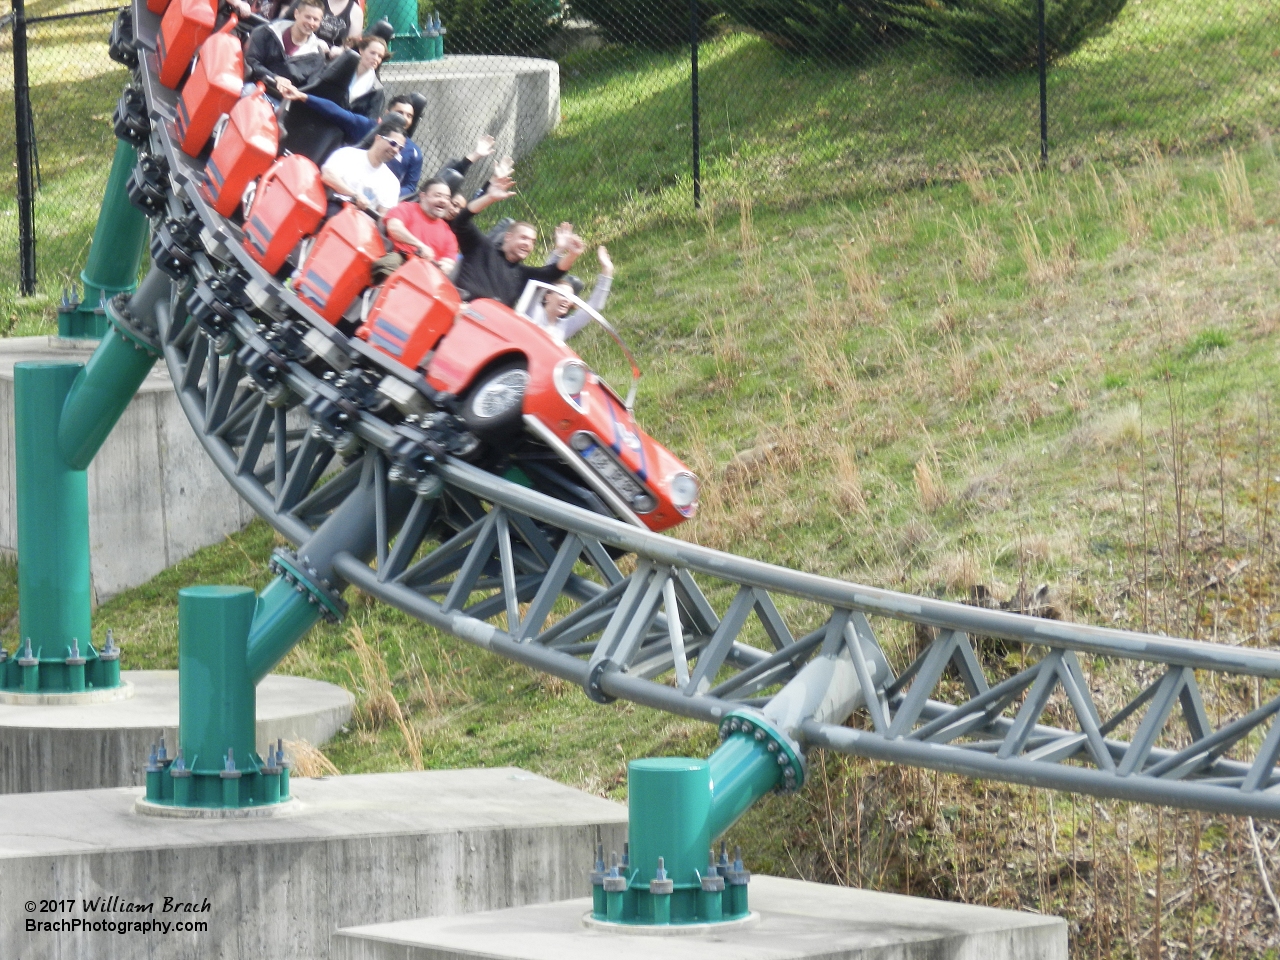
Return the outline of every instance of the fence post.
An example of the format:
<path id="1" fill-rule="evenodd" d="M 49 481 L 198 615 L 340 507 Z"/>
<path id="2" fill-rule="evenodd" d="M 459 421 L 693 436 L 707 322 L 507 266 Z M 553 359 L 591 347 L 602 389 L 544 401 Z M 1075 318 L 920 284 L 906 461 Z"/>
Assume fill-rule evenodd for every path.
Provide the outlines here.
<path id="1" fill-rule="evenodd" d="M 1048 162 L 1047 79 L 1046 20 L 1046 0 L 1038 0 L 1037 8 L 1038 26 L 1038 55 L 1040 130 L 1040 156 L 1042 165 Z"/>
<path id="2" fill-rule="evenodd" d="M 700 209 L 701 193 L 700 124 L 698 61 L 699 32 L 698 13 L 698 0 L 690 0 L 690 43 L 691 65 L 691 115 L 693 196 L 695 210 Z"/>
<path id="3" fill-rule="evenodd" d="M 28 296 L 35 292 L 36 284 L 35 236 L 34 223 L 34 187 L 33 182 L 26 25 L 24 0 L 12 0 L 15 132 L 17 171 L 17 193 L 19 220 L 19 286 L 21 295 Z"/>

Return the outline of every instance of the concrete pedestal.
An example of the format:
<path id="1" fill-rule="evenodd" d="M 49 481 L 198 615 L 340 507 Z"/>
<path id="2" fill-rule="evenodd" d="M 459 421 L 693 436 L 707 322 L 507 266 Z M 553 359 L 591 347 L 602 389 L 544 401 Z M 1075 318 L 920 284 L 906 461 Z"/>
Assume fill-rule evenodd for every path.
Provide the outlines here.
<path id="1" fill-rule="evenodd" d="M 171 755 L 178 745 L 178 671 L 125 671 L 121 677 L 133 688 L 131 697 L 78 705 L 21 705 L 0 702 L 0 794 L 143 785 L 149 747 L 164 735 Z M 349 692 L 335 685 L 299 677 L 270 675 L 257 688 L 257 752 L 265 757 L 268 744 L 280 738 L 319 745 L 331 738 L 350 717 L 355 701 Z"/>
<path id="2" fill-rule="evenodd" d="M 420 919 L 342 929 L 335 935 L 330 960 L 592 960 L 601 957 L 617 960 L 755 960 L 1055 960 L 1066 960 L 1068 953 L 1067 925 L 1057 918 L 756 875 L 751 882 L 751 905 L 759 921 L 694 932 L 659 934 L 652 929 L 625 934 L 583 924 L 591 908 L 590 898 L 458 917 Z"/>
<path id="3" fill-rule="evenodd" d="M 389 62 L 379 71 L 388 102 L 396 94 L 418 92 L 427 97 L 426 116 L 416 129 L 414 139 L 423 152 L 423 177 L 430 176 L 448 160 L 469 154 L 478 135 L 489 133 L 496 138 L 495 156 L 511 155 L 518 160 L 529 153 L 558 123 L 560 107 L 558 64 L 554 61 L 527 57 L 451 55 L 437 62 Z M 489 174 L 491 160 L 478 164 L 467 183 L 479 184 Z"/>
<path id="4" fill-rule="evenodd" d="M 513 768 L 348 776 L 291 783 L 300 808 L 296 815 L 262 820 L 173 820 L 133 814 L 137 788 L 6 797 L 0 833 L 0 957 L 117 960 L 125 958 L 325 960 L 338 927 L 561 900 L 589 893 L 587 874 L 598 829 L 608 847 L 620 848 L 626 823 L 625 808 Z M 84 923 L 146 922 L 207 924 L 198 930 L 84 930 Z M 164 910 L 166 900 L 194 905 L 194 912 Z"/>
<path id="5" fill-rule="evenodd" d="M 199 549 L 243 528 L 254 517 L 251 509 L 244 504 L 206 456 L 179 405 L 163 363 L 158 361 L 88 469 L 92 582 L 98 603 L 145 581 Z M 52 336 L 0 339 L 0 553 L 15 556 L 17 541 L 14 436 L 13 364 L 27 360 L 87 362 L 97 341 L 63 340 Z"/>

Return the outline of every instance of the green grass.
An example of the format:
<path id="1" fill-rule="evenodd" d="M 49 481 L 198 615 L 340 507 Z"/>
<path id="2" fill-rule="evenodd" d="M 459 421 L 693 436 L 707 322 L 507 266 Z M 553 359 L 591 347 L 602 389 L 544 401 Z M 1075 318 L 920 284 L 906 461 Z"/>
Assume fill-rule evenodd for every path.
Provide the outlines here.
<path id="1" fill-rule="evenodd" d="M 1004 596 L 1021 581 L 1050 583 L 1065 614 L 1079 620 L 1253 644 L 1273 635 L 1274 525 L 1276 419 L 1272 407 L 1280 341 L 1280 291 L 1271 256 L 1280 235 L 1280 165 L 1266 142 L 1238 158 L 1150 158 L 1130 169 L 1022 172 L 924 188 L 879 199 L 834 201 L 785 210 L 751 208 L 635 233 L 617 241 L 618 287 L 610 311 L 639 353 L 644 370 L 640 420 L 696 468 L 706 484 L 701 515 L 677 533 L 717 547 L 814 572 L 954 598 L 977 582 Z M 1195 910 L 1200 950 L 1227 957 L 1232 942 L 1264 955 L 1270 934 L 1241 913 L 1240 884 L 1254 889 L 1238 820 L 1165 815 L 1158 833 L 1154 810 L 1111 803 L 1081 835 L 1070 823 L 1094 815 L 1068 798 L 835 758 L 818 759 L 802 796 L 768 798 L 733 831 L 756 870 L 1065 914 L 1081 927 L 1073 943 L 1078 955 L 1133 956 L 1152 907 L 1139 895 L 1164 863 L 1166 890 L 1186 888 L 1193 847 L 1207 875 Z M 451 639 L 356 594 L 347 624 L 318 629 L 282 663 L 282 670 L 340 683 L 357 693 L 358 717 L 325 751 L 343 773 L 512 763 L 607 796 L 624 797 L 626 760 L 656 754 L 704 755 L 714 746 L 710 728 L 624 704 L 599 707 L 575 689 Z M 129 668 L 175 665 L 176 589 L 192 582 L 265 584 L 273 534 L 258 523 L 103 606 L 95 629 L 114 628 Z M 1248 705 L 1254 686 L 1229 681 L 1205 693 L 1211 707 Z M 1087 664 L 1105 697 L 1132 690 L 1132 677 Z M 581 349 L 605 374 L 620 375 L 602 341 L 585 338 Z M 913 637 L 891 626 L 882 635 L 900 669 Z M 739 451 L 776 443 L 757 469 L 740 467 Z M 12 567 L 0 576 L 0 614 L 13 615 Z M 1082 835 L 1101 886 L 1093 887 L 1072 847 Z M 1210 882 L 1235 865 L 1244 863 L 1228 891 Z M 1177 493 L 1187 505 L 1181 537 L 1173 533 Z M 1182 937 L 1189 914 L 1179 908 L 1165 922 Z M 783 602 L 797 623 L 808 611 Z"/>
<path id="2" fill-rule="evenodd" d="M 0 262 L 0 336 L 18 336 L 56 332 L 56 309 L 62 289 L 76 284 L 86 258 L 115 144 L 110 117 L 128 75 L 125 69 L 108 58 L 106 41 L 113 17 L 106 15 L 34 24 L 29 31 L 31 103 L 39 165 L 40 182 L 35 205 L 35 231 L 37 239 L 37 294 L 29 298 L 17 297 L 18 257 L 17 175 L 15 164 L 12 45 L 8 31 L 0 42 L 0 113 L 5 119 L 0 128 L 0 242 L 7 253 Z M 25 7 L 28 18 L 103 7 L 92 0 L 36 0 Z"/>
<path id="3" fill-rule="evenodd" d="M 733 202 L 747 192 L 758 202 L 787 205 L 955 179 L 971 161 L 988 168 L 1009 165 L 1006 151 L 1033 155 L 1038 149 L 1038 81 L 1034 75 L 979 79 L 966 75 L 921 41 L 892 49 L 856 69 L 790 57 L 750 34 L 733 33 L 704 45 L 699 59 L 705 188 L 712 202 Z M 1154 141 L 1166 152 L 1254 138 L 1258 125 L 1273 126 L 1280 95 L 1273 58 L 1276 13 L 1264 0 L 1236 3 L 1214 0 L 1191 7 L 1175 0 L 1134 0 L 1122 13 L 1112 30 L 1051 67 L 1048 76 L 1052 161 L 1074 167 L 1089 159 L 1128 160 Z M 533 214 L 548 224 L 566 215 L 608 235 L 687 215 L 691 196 L 687 54 L 604 50 L 570 56 L 562 66 L 562 124 L 519 174 Z"/>
<path id="4" fill-rule="evenodd" d="M 955 180 L 974 164 L 988 171 L 1011 168 L 1010 154 L 1034 154 L 1038 148 L 1037 81 L 1033 75 L 988 79 L 970 78 L 920 42 L 893 49 L 854 69 L 791 57 L 752 35 L 733 32 L 705 44 L 700 57 L 704 184 L 708 204 L 732 205 L 745 192 L 758 203 L 784 207 L 837 197 L 878 196 L 882 191 Z M 1274 55 L 1275 11 L 1263 0 L 1209 0 L 1191 7 L 1173 0 L 1132 0 L 1110 31 L 1052 67 L 1049 74 L 1052 161 L 1073 168 L 1088 160 L 1129 161 L 1154 142 L 1165 152 L 1254 140 L 1260 127 L 1272 126 L 1280 100 Z M 567 56 L 561 66 L 562 124 L 518 171 L 524 215 L 547 228 L 565 218 L 585 226 L 593 240 L 608 240 L 690 215 L 688 64 L 684 51 L 661 53 L 607 49 Z M 41 292 L 27 301 L 15 298 L 16 260 L 6 259 L 0 275 L 0 331 L 12 335 L 51 330 L 57 296 L 83 265 L 112 147 L 109 118 L 126 73 L 105 56 L 106 17 L 41 24 L 32 33 L 32 95 L 45 182 L 37 204 Z M 13 250 L 17 234 L 12 173 L 0 194 L 0 241 Z M 0 114 L 12 116 L 10 50 L 0 42 Z M 37 0 L 29 16 L 86 7 L 84 0 Z M 11 124 L 0 130 L 0 160 L 8 171 L 13 151 Z"/>
<path id="5" fill-rule="evenodd" d="M 1280 282 L 1275 275 L 1280 170 L 1266 130 L 1278 98 L 1263 5 L 1203 3 L 1189 26 L 1172 0 L 1133 1 L 1115 28 L 1053 69 L 1055 109 L 1055 164 L 1043 172 L 1019 159 L 1034 137 L 1034 80 L 971 81 L 909 47 L 852 72 L 792 61 L 745 34 L 719 38 L 703 50 L 709 202 L 702 217 L 689 215 L 684 73 L 680 55 L 595 53 L 571 57 L 562 70 L 564 124 L 519 172 L 528 210 L 545 225 L 570 216 L 611 246 L 620 271 L 610 309 L 645 368 L 639 418 L 705 480 L 702 513 L 677 534 L 741 554 L 833 576 L 955 598 L 976 582 L 1004 595 L 1021 583 L 1051 583 L 1066 614 L 1080 620 L 1237 642 L 1270 643 L 1275 634 L 1273 505 L 1280 490 L 1273 391 L 1280 363 Z M 1198 820 L 1114 803 L 1089 809 L 1066 798 L 826 757 L 802 797 L 767 799 L 736 828 L 753 869 L 1068 915 L 1077 956 L 1145 956 L 1155 868 L 1163 863 L 1166 891 L 1188 886 L 1190 856 L 1202 864 L 1201 892 L 1168 915 L 1165 926 L 1212 956 L 1264 955 L 1276 945 L 1252 906 L 1263 903 L 1240 820 Z M 343 772 L 513 763 L 610 797 L 624 796 L 626 760 L 661 753 L 704 755 L 714 746 L 709 728 L 623 704 L 596 706 L 577 690 L 452 640 L 357 594 L 347 624 L 317 628 L 280 669 L 344 684 L 358 695 L 358 717 L 325 751 Z M 50 331 L 56 285 L 82 262 L 112 144 L 104 126 L 67 108 L 69 148 L 45 160 L 43 295 L 17 303 L 8 273 L 0 281 L 9 333 Z M 258 523 L 101 607 L 94 628 L 116 630 L 128 668 L 175 666 L 176 590 L 189 583 L 265 584 L 273 534 Z M 0 640 L 16 639 L 14 569 L 0 565 Z M 581 352 L 608 377 L 624 379 L 607 345 L 584 334 Z M 101 119 L 109 114 L 119 76 L 108 63 L 91 82 Z M 1228 681 L 1211 698 L 1235 708 L 1274 690 Z M 893 627 L 883 637 L 896 657 L 914 640 Z M 1114 696 L 1132 680 L 1102 672 L 1098 681 Z M 12 211 L 11 190 L 0 197 L 0 224 Z M 1224 137 L 1243 150 L 1225 157 L 1216 148 Z"/>

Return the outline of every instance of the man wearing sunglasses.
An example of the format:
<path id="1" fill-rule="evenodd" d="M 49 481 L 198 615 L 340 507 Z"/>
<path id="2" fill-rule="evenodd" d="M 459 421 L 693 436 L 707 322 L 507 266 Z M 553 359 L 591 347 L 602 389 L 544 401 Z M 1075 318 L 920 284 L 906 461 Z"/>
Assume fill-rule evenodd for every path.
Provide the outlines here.
<path id="1" fill-rule="evenodd" d="M 362 210 L 381 216 L 399 201 L 400 182 L 387 163 L 399 154 L 404 145 L 406 124 L 403 117 L 397 114 L 388 114 L 375 129 L 365 146 L 346 147 L 333 152 L 320 170 L 322 181 L 341 200 L 349 200 Z"/>

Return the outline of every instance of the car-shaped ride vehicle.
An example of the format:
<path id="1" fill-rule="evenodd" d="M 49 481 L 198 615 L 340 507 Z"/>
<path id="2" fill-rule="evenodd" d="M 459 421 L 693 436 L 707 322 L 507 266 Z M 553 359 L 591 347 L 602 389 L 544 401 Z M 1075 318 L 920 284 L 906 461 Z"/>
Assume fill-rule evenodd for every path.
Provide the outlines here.
<path id="1" fill-rule="evenodd" d="M 625 401 L 569 347 L 527 317 L 497 301 L 482 299 L 462 304 L 455 289 L 434 264 L 414 257 L 387 280 L 355 335 L 405 365 L 420 368 L 431 386 L 461 399 L 459 413 L 469 429 L 483 441 L 495 466 L 509 468 L 514 479 L 640 523 L 657 532 L 677 525 L 695 513 L 700 488 L 693 473 L 638 425 L 633 410 L 640 373 L 630 349 L 604 317 L 575 296 L 572 303 L 590 315 L 622 350 L 632 370 L 632 384 Z M 554 465 L 556 461 L 569 467 L 591 495 L 584 497 Z"/>
<path id="2" fill-rule="evenodd" d="M 448 419 L 460 425 L 453 450 L 505 477 L 562 499 L 658 531 L 676 526 L 696 512 L 699 482 L 680 460 L 640 428 L 633 413 L 639 371 L 627 346 L 604 317 L 576 297 L 573 302 L 605 330 L 626 356 L 632 370 L 632 385 L 625 401 L 570 348 L 516 310 L 489 299 L 463 303 L 456 288 L 433 263 L 412 257 L 379 287 L 369 287 L 370 265 L 383 242 L 370 218 L 349 208 L 323 223 L 318 170 L 304 157 L 288 156 L 267 167 L 278 130 L 258 87 L 236 103 L 209 142 L 170 154 L 171 162 L 190 167 L 200 189 L 189 193 L 186 208 L 203 207 L 190 221 L 169 217 L 152 241 L 157 261 L 180 280 L 202 254 L 189 246 L 196 235 L 218 273 L 197 278 L 189 306 L 219 351 L 235 349 L 231 318 L 247 314 L 260 331 L 240 348 L 244 369 L 273 402 L 287 403 L 288 391 L 275 379 L 278 356 L 299 358 L 327 383 L 324 409 L 309 410 L 316 428 L 345 456 L 354 454 L 360 443 L 345 426 L 356 409 L 374 414 L 400 428 Z M 207 106 L 213 86 L 185 89 L 190 52 L 168 43 L 168 91 L 153 85 L 151 99 L 172 102 L 173 119 L 226 109 L 226 103 Z M 167 34 L 208 43 L 203 0 L 174 1 Z M 144 194 L 168 175 L 159 169 L 133 192 Z M 244 193 L 244 215 L 233 198 Z M 181 139 L 170 121 L 171 142 Z M 190 226 L 197 215 L 206 226 Z"/>

